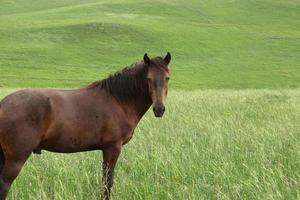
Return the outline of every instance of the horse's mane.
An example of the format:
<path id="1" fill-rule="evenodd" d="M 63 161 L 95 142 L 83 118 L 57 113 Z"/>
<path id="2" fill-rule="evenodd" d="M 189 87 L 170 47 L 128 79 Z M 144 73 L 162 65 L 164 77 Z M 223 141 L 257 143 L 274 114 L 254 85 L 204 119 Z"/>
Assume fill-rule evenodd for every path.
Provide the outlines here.
<path id="1" fill-rule="evenodd" d="M 111 95 L 120 100 L 124 100 L 132 98 L 135 98 L 139 96 L 148 95 L 147 77 L 148 68 L 144 62 L 139 62 L 141 63 L 136 63 L 119 71 L 114 74 L 110 75 L 105 79 L 94 82 L 87 87 L 90 89 L 94 88 L 103 89 L 110 93 Z"/>

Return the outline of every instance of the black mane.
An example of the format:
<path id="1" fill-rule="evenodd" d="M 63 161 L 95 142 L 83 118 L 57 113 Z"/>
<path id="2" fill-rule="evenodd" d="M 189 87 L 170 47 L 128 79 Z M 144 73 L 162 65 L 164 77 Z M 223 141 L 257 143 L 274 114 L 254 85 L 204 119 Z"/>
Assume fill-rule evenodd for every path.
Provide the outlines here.
<path id="1" fill-rule="evenodd" d="M 149 95 L 147 81 L 147 74 L 148 70 L 147 66 L 144 62 L 140 62 L 127 67 L 122 70 L 111 75 L 105 79 L 95 82 L 88 86 L 88 88 L 95 88 L 104 89 L 112 95 L 119 100 L 124 100 L 134 98 L 141 96 L 145 96 Z"/>

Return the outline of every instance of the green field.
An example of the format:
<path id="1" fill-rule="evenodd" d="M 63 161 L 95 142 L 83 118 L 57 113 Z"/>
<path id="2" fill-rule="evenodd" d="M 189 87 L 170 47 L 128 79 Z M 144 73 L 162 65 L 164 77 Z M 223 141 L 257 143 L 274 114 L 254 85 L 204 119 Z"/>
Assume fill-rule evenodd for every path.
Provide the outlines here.
<path id="1" fill-rule="evenodd" d="M 73 87 L 82 86 L 141 59 L 145 51 L 152 55 L 161 55 L 169 51 L 173 54 L 172 69 L 172 88 L 191 89 L 203 88 L 214 89 L 268 88 L 272 89 L 281 88 L 300 88 L 300 2 L 296 0 L 174 0 L 154 0 L 150 1 L 130 0 L 99 1 L 93 0 L 2 0 L 0 8 L 0 87 Z"/>
<path id="2" fill-rule="evenodd" d="M 167 102 L 167 111 L 163 119 L 155 119 L 152 112 L 147 113 L 139 125 L 131 142 L 125 146 L 117 164 L 115 181 L 112 200 L 135 200 L 174 199 L 178 200 L 235 199 L 291 200 L 300 199 L 300 0 L 154 0 L 150 1 L 128 0 L 101 1 L 91 0 L 25 0 L 1 0 L 0 5 L 0 99 L 19 88 L 37 87 L 58 88 L 70 88 L 84 86 L 141 59 L 146 51 L 150 56 L 165 55 L 168 50 L 172 53 L 171 69 L 170 92 Z M 58 154 L 47 152 L 31 156 L 10 191 L 9 200 L 99 200 L 101 192 L 101 167 L 102 153 L 97 151 L 73 154 Z"/>
<path id="3" fill-rule="evenodd" d="M 157 199 L 188 199 L 193 200 L 204 199 L 250 199 L 300 199 L 300 90 L 286 90 L 282 91 L 272 90 L 218 91 L 209 90 L 207 91 L 171 91 L 167 107 L 167 112 L 162 120 L 155 119 L 152 112 L 147 113 L 137 129 L 131 142 L 123 148 L 116 171 L 115 184 L 113 191 L 113 199 L 123 200 L 144 199 L 150 200 Z M 68 154 L 58 154 L 45 152 L 40 155 L 32 155 L 11 189 L 10 199 L 17 200 L 87 200 L 99 200 L 101 188 L 101 152 L 95 152 Z M 6 94 L 10 90 L 5 90 L 1 95 Z"/>

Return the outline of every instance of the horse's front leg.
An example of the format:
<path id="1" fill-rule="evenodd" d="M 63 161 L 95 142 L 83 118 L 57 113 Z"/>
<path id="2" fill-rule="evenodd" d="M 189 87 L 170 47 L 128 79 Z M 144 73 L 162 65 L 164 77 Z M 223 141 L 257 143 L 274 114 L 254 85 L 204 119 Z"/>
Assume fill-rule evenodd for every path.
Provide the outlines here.
<path id="1" fill-rule="evenodd" d="M 103 181 L 104 187 L 103 200 L 109 200 L 110 198 L 111 189 L 113 184 L 114 169 L 119 155 L 121 151 L 121 145 L 114 145 L 116 146 L 111 146 L 103 149 Z"/>

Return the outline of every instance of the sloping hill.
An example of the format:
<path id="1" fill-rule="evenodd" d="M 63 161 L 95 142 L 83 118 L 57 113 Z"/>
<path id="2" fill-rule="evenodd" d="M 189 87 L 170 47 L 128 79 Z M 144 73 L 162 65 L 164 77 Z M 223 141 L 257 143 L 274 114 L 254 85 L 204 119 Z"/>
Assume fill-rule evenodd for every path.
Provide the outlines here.
<path id="1" fill-rule="evenodd" d="M 300 88 L 300 2 L 296 0 L 250 0 L 246 1 L 234 0 L 192 0 L 184 1 L 180 0 L 170 1 L 163 0 L 149 1 L 130 0 L 126 1 L 118 0 L 114 1 L 76 0 L 62 1 L 6 0 L 1 2 L 0 13 L 0 87 L 78 87 L 103 77 L 136 61 L 140 60 L 146 51 L 151 55 L 161 55 L 169 51 L 173 54 L 171 88 L 193 89 L 198 88 L 223 88 L 227 89 L 246 88 Z"/>

